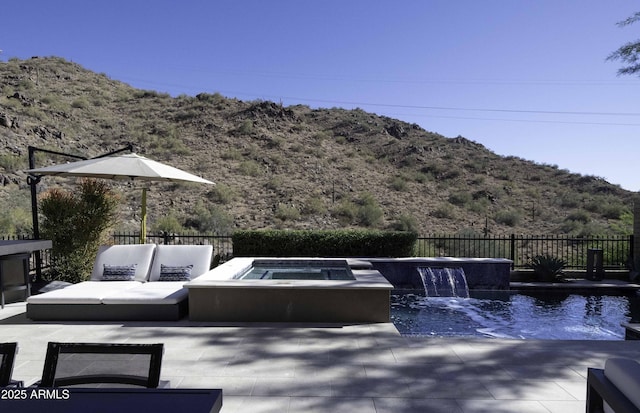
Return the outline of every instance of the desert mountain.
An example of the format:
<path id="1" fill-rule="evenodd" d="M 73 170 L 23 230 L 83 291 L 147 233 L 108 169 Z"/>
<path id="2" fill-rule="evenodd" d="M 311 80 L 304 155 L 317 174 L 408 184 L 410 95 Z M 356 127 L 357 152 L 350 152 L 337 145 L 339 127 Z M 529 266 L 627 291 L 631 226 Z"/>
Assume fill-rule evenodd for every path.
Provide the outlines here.
<path id="1" fill-rule="evenodd" d="M 325 108 L 315 109 L 303 105 L 287 106 L 267 101 L 244 101 L 227 98 L 217 93 L 174 97 L 153 91 L 140 90 L 57 57 L 0 61 L 0 189 L 0 198 L 3 203 L 0 232 L 25 231 L 30 227 L 29 190 L 26 182 L 27 146 L 90 157 L 98 156 L 132 143 L 138 153 L 217 182 L 216 186 L 153 183 L 149 185 L 149 227 L 153 230 L 177 231 L 183 229 L 223 233 L 238 229 L 261 228 L 303 228 L 324 229 L 350 227 L 417 230 L 421 234 L 443 233 L 540 234 L 568 233 L 578 235 L 629 233 L 632 193 L 597 177 L 572 173 L 552 165 L 543 165 L 517 157 L 503 157 L 464 137 L 448 138 L 415 125 L 356 109 Z M 136 230 L 140 199 L 138 184 L 114 183 L 114 188 L 123 196 L 120 230 Z M 38 187 L 41 192 L 55 186 L 76 187 L 73 179 L 44 177 Z M 36 161 L 37 168 L 73 159 L 39 152 Z"/>

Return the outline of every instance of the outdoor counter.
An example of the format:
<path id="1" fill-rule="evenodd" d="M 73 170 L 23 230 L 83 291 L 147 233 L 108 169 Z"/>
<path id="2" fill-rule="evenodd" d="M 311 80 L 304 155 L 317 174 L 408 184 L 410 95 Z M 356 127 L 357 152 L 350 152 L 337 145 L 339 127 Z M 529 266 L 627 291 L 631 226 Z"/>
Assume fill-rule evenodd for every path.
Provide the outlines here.
<path id="1" fill-rule="evenodd" d="M 29 264 L 31 254 L 35 251 L 45 250 L 52 247 L 52 241 L 48 240 L 0 240 L 0 308 L 4 308 L 5 302 L 5 292 L 24 291 L 25 299 L 30 295 Z"/>

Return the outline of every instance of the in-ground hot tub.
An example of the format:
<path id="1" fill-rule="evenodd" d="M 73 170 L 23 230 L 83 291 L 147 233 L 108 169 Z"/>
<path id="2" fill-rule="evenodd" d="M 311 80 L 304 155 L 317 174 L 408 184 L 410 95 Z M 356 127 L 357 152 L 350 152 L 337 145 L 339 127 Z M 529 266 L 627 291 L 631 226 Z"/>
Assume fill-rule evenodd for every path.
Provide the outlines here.
<path id="1" fill-rule="evenodd" d="M 376 270 L 372 269 L 369 262 L 349 259 L 251 258 L 234 258 L 185 285 L 189 290 L 189 319 L 196 321 L 219 321 L 320 322 L 390 322 L 390 292 L 394 287 Z"/>

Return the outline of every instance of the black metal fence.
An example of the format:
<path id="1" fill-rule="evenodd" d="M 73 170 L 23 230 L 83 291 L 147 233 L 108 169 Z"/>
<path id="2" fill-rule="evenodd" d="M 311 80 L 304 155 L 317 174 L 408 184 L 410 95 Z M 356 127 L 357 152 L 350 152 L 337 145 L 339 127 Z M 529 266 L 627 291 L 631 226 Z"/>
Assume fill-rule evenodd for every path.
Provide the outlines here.
<path id="1" fill-rule="evenodd" d="M 171 233 L 164 232 L 155 234 L 148 233 L 146 237 L 146 242 L 151 243 L 167 245 L 212 245 L 214 249 L 214 254 L 219 256 L 220 261 L 225 261 L 229 259 L 233 256 L 233 250 L 232 239 L 230 235 L 210 235 L 194 233 Z M 134 244 L 139 242 L 140 237 L 139 232 L 131 232 L 127 233 L 112 233 L 112 239 L 114 244 Z"/>
<path id="2" fill-rule="evenodd" d="M 515 269 L 526 268 L 531 259 L 538 255 L 548 255 L 562 259 L 567 262 L 567 270 L 586 270 L 588 249 L 598 249 L 603 251 L 603 262 L 605 269 L 616 270 L 623 270 L 627 268 L 633 253 L 634 236 L 612 236 L 578 237 L 563 235 L 552 235 L 540 236 L 511 234 L 502 236 L 479 237 L 448 235 L 432 235 L 419 237 L 415 247 L 414 255 L 421 257 L 437 257 L 506 258 L 513 261 Z M 182 245 L 213 245 L 217 261 L 225 261 L 233 257 L 233 243 L 230 235 L 212 235 L 193 233 L 160 233 L 147 235 L 146 239 L 148 243 Z M 139 242 L 139 233 L 112 233 L 112 243 L 117 244 L 133 244 Z M 49 267 L 49 251 L 42 251 L 43 269 Z M 29 239 L 29 236 L 0 236 L 0 239 Z M 31 269 L 35 270 L 35 261 L 32 256 Z"/>
<path id="3" fill-rule="evenodd" d="M 531 259 L 538 255 L 548 255 L 560 258 L 567 262 L 566 268 L 572 270 L 586 270 L 587 253 L 588 249 L 601 249 L 603 253 L 603 261 L 605 269 L 625 269 L 633 252 L 633 236 L 599 236 L 586 238 L 563 235 L 546 235 L 540 236 L 511 234 L 502 236 L 478 237 L 450 235 L 432 235 L 418 237 L 414 253 L 415 256 L 436 257 L 505 258 L 512 260 L 515 268 L 526 268 Z M 160 233 L 147 235 L 147 241 L 160 244 L 209 244 L 214 246 L 214 254 L 219 254 L 222 262 L 234 256 L 231 235 L 208 235 L 184 233 L 176 234 Z M 135 233 L 112 234 L 114 243 L 124 244 L 138 242 L 139 235 Z"/>
<path id="4" fill-rule="evenodd" d="M 512 260 L 514 268 L 526 268 L 532 257 L 540 255 L 548 255 L 562 259 L 567 262 L 566 269 L 577 270 L 585 270 L 587 265 L 587 251 L 591 249 L 598 249 L 603 251 L 603 264 L 606 269 L 625 269 L 633 253 L 633 236 L 576 237 L 564 235 L 535 236 L 529 235 L 511 235 L 482 237 L 435 235 L 418 238 L 415 256 L 430 256 L 439 257 L 443 256 L 481 258 L 506 258 Z"/>

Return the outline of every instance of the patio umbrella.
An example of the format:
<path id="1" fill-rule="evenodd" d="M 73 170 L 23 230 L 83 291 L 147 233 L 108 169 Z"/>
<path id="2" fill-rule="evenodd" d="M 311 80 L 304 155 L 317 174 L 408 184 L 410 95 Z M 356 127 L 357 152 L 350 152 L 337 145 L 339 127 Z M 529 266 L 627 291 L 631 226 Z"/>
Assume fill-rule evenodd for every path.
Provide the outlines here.
<path id="1" fill-rule="evenodd" d="M 109 156 L 27 170 L 30 175 L 39 176 L 43 175 L 77 177 L 85 177 L 105 179 L 140 181 L 191 182 L 210 184 L 215 183 L 184 171 L 133 153 L 116 156 Z M 140 240 L 143 244 L 146 236 L 146 196 L 147 188 L 143 188 L 142 197 L 142 211 Z"/>

